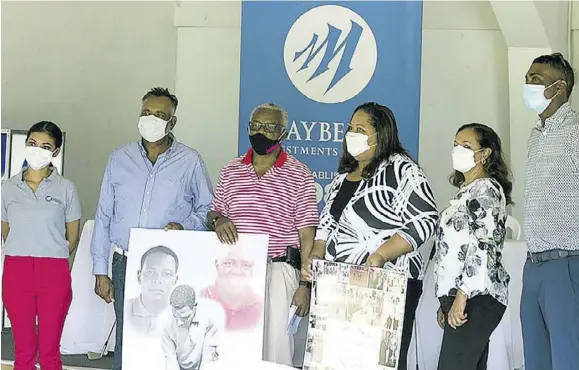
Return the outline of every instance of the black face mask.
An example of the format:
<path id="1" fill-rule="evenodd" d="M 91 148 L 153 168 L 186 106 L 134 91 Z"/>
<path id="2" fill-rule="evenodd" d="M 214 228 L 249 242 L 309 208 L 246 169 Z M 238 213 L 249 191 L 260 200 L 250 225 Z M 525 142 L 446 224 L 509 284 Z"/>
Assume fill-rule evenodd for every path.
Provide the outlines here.
<path id="1" fill-rule="evenodd" d="M 259 155 L 266 155 L 270 153 L 276 149 L 280 142 L 279 138 L 275 140 L 270 139 L 261 133 L 257 133 L 249 136 L 250 143 L 254 151 Z"/>

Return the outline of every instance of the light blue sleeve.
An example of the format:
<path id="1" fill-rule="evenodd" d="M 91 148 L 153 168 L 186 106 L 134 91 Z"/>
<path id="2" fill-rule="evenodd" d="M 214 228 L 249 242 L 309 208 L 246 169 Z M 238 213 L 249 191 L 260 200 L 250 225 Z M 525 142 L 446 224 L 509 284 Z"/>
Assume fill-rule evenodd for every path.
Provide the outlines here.
<path id="1" fill-rule="evenodd" d="M 202 158 L 199 156 L 192 173 L 192 177 L 190 195 L 193 201 L 191 213 L 181 224 L 185 230 L 207 230 L 206 219 L 207 215 L 210 210 L 213 197 L 213 192 L 212 185 Z"/>

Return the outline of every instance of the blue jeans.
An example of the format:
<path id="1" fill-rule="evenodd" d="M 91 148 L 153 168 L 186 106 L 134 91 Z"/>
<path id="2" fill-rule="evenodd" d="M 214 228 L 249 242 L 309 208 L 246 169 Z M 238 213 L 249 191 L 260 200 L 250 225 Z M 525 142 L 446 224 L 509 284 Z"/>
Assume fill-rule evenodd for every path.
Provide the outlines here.
<path id="1" fill-rule="evenodd" d="M 579 370 L 579 257 L 575 256 L 562 259 L 539 263 L 527 262 L 524 269 L 521 305 L 521 318 L 524 344 L 525 370 Z"/>
<path id="2" fill-rule="evenodd" d="M 126 264 L 127 260 L 126 257 L 114 252 L 112 267 L 112 279 L 114 294 L 114 309 L 116 317 L 116 327 L 115 346 L 112 370 L 122 370 L 122 343 L 123 321 L 124 295 L 125 282 Z"/>

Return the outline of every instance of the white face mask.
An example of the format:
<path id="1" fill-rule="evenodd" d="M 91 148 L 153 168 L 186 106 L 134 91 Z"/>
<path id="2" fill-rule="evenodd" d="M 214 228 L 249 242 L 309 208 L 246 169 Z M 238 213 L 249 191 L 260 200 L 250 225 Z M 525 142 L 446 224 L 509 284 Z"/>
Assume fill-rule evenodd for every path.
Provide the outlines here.
<path id="1" fill-rule="evenodd" d="M 476 151 L 476 152 L 472 150 L 459 145 L 458 145 L 453 148 L 452 153 L 452 161 L 453 169 L 459 172 L 464 173 L 468 172 L 475 167 L 477 163 L 475 160 L 475 153 L 481 150 Z"/>
<path id="2" fill-rule="evenodd" d="M 153 115 L 149 115 L 147 116 L 140 116 L 138 124 L 138 128 L 141 135 L 145 140 L 152 143 L 161 140 L 168 134 L 165 132 L 168 121 L 165 121 Z"/>
<path id="3" fill-rule="evenodd" d="M 523 96 L 525 104 L 528 108 L 534 110 L 538 115 L 544 112 L 550 104 L 553 98 L 557 96 L 558 93 L 550 99 L 545 98 L 545 90 L 551 87 L 556 84 L 559 80 L 548 86 L 529 84 L 524 84 Z"/>
<path id="4" fill-rule="evenodd" d="M 25 148 L 25 159 L 28 164 L 28 166 L 34 170 L 38 170 L 42 169 L 46 167 L 51 163 L 53 156 L 53 152 L 39 147 L 27 146 Z"/>
<path id="5" fill-rule="evenodd" d="M 365 152 L 375 145 L 370 146 L 368 143 L 369 136 L 360 133 L 348 132 L 345 136 L 346 143 L 348 152 L 354 157 L 355 157 Z"/>

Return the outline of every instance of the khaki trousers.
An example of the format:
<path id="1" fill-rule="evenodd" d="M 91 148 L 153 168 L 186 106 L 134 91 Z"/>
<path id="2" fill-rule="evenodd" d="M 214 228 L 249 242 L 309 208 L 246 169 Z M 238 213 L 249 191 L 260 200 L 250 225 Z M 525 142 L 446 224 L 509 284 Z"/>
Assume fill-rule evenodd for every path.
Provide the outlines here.
<path id="1" fill-rule="evenodd" d="M 287 334 L 287 326 L 290 306 L 292 302 L 293 296 L 299 284 L 299 271 L 295 269 L 285 262 L 269 262 L 267 266 L 265 304 L 264 336 L 263 353 L 263 360 L 290 366 L 293 366 L 294 342 L 293 335 Z"/>

